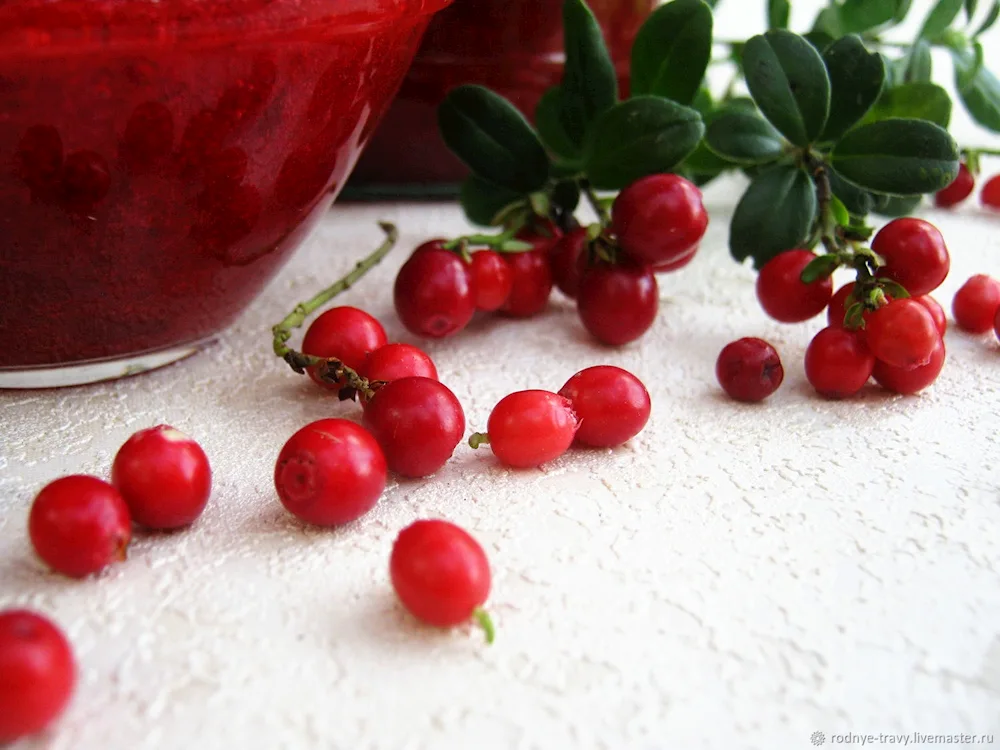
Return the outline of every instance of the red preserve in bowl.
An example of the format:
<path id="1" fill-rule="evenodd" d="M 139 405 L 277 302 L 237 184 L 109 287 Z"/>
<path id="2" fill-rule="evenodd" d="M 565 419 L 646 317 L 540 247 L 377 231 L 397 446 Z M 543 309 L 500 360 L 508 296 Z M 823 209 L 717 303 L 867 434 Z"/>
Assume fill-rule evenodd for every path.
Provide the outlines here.
<path id="1" fill-rule="evenodd" d="M 61 385 L 105 378 L 177 359 L 232 322 L 261 290 L 334 200 L 407 70 L 432 13 L 447 4 L 447 0 L 9 0 L 0 4 L 0 386 Z"/>

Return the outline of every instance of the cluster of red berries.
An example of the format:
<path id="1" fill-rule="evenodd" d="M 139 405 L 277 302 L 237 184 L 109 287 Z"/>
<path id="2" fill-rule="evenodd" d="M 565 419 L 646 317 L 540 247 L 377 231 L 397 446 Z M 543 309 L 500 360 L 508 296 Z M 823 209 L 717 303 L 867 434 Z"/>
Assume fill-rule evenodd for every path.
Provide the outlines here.
<path id="1" fill-rule="evenodd" d="M 935 194 L 934 202 L 938 207 L 949 208 L 964 202 L 974 191 L 976 183 L 976 175 L 970 168 L 968 164 L 963 162 L 959 167 L 959 171 L 952 183 L 942 190 Z M 980 193 L 980 200 L 983 207 L 995 210 L 1000 210 L 1000 175 L 995 175 L 985 182 Z"/>
<path id="2" fill-rule="evenodd" d="M 616 195 L 607 227 L 576 227 L 564 232 L 547 219 L 521 229 L 514 238 L 529 247 L 511 252 L 480 248 L 469 254 L 466 242 L 436 239 L 419 246 L 399 271 L 394 286 L 394 304 L 400 320 L 409 331 L 421 337 L 440 338 L 454 335 L 468 325 L 476 311 L 495 312 L 514 318 L 528 318 L 545 310 L 554 286 L 576 303 L 581 323 L 599 342 L 619 347 L 639 338 L 654 324 L 660 299 L 655 274 L 675 271 L 687 265 L 695 255 L 708 224 L 700 190 L 690 181 L 673 174 L 660 174 L 638 180 Z"/>

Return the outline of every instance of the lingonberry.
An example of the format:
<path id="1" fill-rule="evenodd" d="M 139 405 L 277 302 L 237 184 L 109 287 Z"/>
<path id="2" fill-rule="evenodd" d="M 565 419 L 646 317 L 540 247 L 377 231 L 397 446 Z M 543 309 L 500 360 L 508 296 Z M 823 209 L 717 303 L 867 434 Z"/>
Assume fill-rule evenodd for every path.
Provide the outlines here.
<path id="1" fill-rule="evenodd" d="M 473 317 L 475 310 L 475 298 L 469 268 L 455 253 L 431 246 L 416 250 L 398 272 L 394 286 L 394 305 L 401 322 L 411 332 L 422 337 L 441 338 L 455 334 L 464 328 Z"/>
<path id="2" fill-rule="evenodd" d="M 44 487 L 35 498 L 29 514 L 29 537 L 38 556 L 54 570 L 67 576 L 81 578 L 100 571 L 112 563 L 124 560 L 132 535 L 129 508 L 116 488 L 92 475 L 69 475 L 55 480 Z"/>
<path id="3" fill-rule="evenodd" d="M 417 347 L 404 343 L 389 343 L 369 353 L 359 373 L 371 382 L 389 382 L 407 377 L 422 377 L 437 380 L 439 375 L 430 356 Z"/>
<path id="4" fill-rule="evenodd" d="M 885 260 L 885 266 L 879 269 L 878 275 L 898 283 L 913 297 L 928 294 L 939 286 L 946 278 L 950 269 L 950 256 L 943 237 L 938 229 L 925 220 L 909 217 L 904 217 L 889 222 L 875 236 L 872 242 L 872 249 Z"/>
<path id="5" fill-rule="evenodd" d="M 1000 175 L 995 175 L 988 180 L 984 185 L 981 192 L 980 199 L 983 206 L 989 209 L 1000 210 Z"/>
<path id="6" fill-rule="evenodd" d="M 112 468 L 112 482 L 128 506 L 133 522 L 154 529 L 172 529 L 190 525 L 202 514 L 211 494 L 212 476 L 208 458 L 198 443 L 183 433 L 169 426 L 160 425 L 134 433 L 116 453 Z"/>
<path id="7" fill-rule="evenodd" d="M 667 262 L 657 264 L 652 267 L 653 271 L 658 274 L 674 272 L 689 265 L 697 254 L 698 248 L 697 245 L 689 251 L 675 259 Z"/>
<path id="8" fill-rule="evenodd" d="M 512 275 L 512 287 L 509 296 L 500 309 L 507 316 L 521 318 L 530 317 L 539 313 L 547 306 L 553 285 L 553 279 L 548 257 L 548 248 L 508 254 L 504 256 Z"/>
<path id="9" fill-rule="evenodd" d="M 460 402 L 448 388 L 437 380 L 424 377 L 408 377 L 392 381 L 378 389 L 365 408 L 363 424 L 381 445 L 389 469 L 405 477 L 414 478 L 429 476 L 441 468 L 452 455 L 465 430 L 465 418 Z"/>
<path id="10" fill-rule="evenodd" d="M 803 283 L 800 277 L 803 269 L 817 257 L 808 250 L 796 249 L 783 252 L 768 261 L 760 271 L 756 281 L 756 295 L 763 309 L 771 318 L 784 323 L 793 323 L 805 321 L 821 313 L 831 301 L 833 290 L 831 277 L 819 279 L 809 284 Z"/>
<path id="11" fill-rule="evenodd" d="M 536 217 L 534 221 L 517 232 L 514 238 L 532 245 L 532 250 L 547 253 L 551 252 L 562 237 L 563 234 L 556 224 L 550 220 Z"/>
<path id="12" fill-rule="evenodd" d="M 860 391 L 870 378 L 876 360 L 856 332 L 831 326 L 823 329 L 813 338 L 807 348 L 805 356 L 805 371 L 808 381 L 819 394 L 827 398 L 836 399 L 848 397 Z"/>
<path id="13" fill-rule="evenodd" d="M 651 268 L 626 261 L 618 264 L 599 263 L 587 269 L 581 279 L 577 297 L 577 307 L 580 319 L 588 332 L 603 343 L 614 346 L 624 345 L 641 337 L 653 324 L 657 315 L 659 304 L 658 284 Z"/>
<path id="14" fill-rule="evenodd" d="M 952 310 L 956 323 L 960 328 L 968 332 L 978 334 L 988 332 L 993 325 L 994 318 L 1000 305 L 1000 281 L 984 274 L 978 274 L 969 278 L 956 293 L 953 299 Z"/>
<path id="15" fill-rule="evenodd" d="M 619 193 L 612 206 L 612 228 L 622 249 L 637 262 L 653 265 L 670 264 L 695 249 L 705 233 L 708 223 L 708 216 L 703 205 L 701 192 L 694 184 L 682 177 L 672 174 L 658 174 L 642 178 L 628 186 Z"/>
<path id="16" fill-rule="evenodd" d="M 932 315 L 924 305 L 909 297 L 892 301 L 873 312 L 867 322 L 865 341 L 870 351 L 877 359 L 891 366 L 907 369 L 927 364 L 941 337 Z"/>
<path id="17" fill-rule="evenodd" d="M 719 383 L 728 396 L 736 400 L 746 402 L 760 402 L 776 391 L 783 381 L 784 371 L 779 355 L 771 344 L 759 338 L 745 337 L 727 344 L 721 351 L 716 363 L 716 375 Z"/>
<path id="18" fill-rule="evenodd" d="M 1000 339 L 1000 308 L 999 306 L 997 312 L 994 318 L 994 331 L 999 341 Z"/>
<path id="19" fill-rule="evenodd" d="M 575 299 L 579 285 L 581 273 L 580 259 L 585 253 L 588 237 L 586 228 L 581 227 L 571 231 L 562 237 L 554 246 L 549 257 L 554 282 L 561 292 L 571 299 Z"/>
<path id="20" fill-rule="evenodd" d="M 77 678 L 77 668 L 71 647 L 61 630 L 47 618 L 39 614 L 24 609 L 11 609 L 0 612 L 0 745 L 5 745 L 42 731 L 63 713 L 74 691 Z"/>
<path id="21" fill-rule="evenodd" d="M 929 360 L 926 364 L 907 369 L 894 367 L 880 360 L 876 360 L 872 374 L 874 379 L 885 389 L 901 394 L 907 395 L 917 393 L 930 385 L 937 379 L 944 365 L 946 353 L 943 340 L 939 340 Z"/>
<path id="22" fill-rule="evenodd" d="M 390 576 L 393 587 L 403 606 L 416 618 L 435 627 L 448 628 L 463 624 L 474 618 L 485 631 L 487 642 L 494 641 L 494 630 L 491 620 L 482 607 L 489 595 L 491 586 L 490 566 L 484 550 L 474 538 L 457 525 L 441 520 L 418 520 L 401 531 L 394 542 L 390 558 Z"/>
<path id="23" fill-rule="evenodd" d="M 302 353 L 312 356 L 337 359 L 356 372 L 362 367 L 368 354 L 388 343 L 386 333 L 380 322 L 365 311 L 353 307 L 346 306 L 333 308 L 324 312 L 310 325 L 302 342 Z M 329 389 L 341 389 L 346 383 L 327 383 L 321 380 L 315 368 L 308 368 L 309 375 L 318 384 Z"/>
<path id="24" fill-rule="evenodd" d="M 855 282 L 849 282 L 837 290 L 833 295 L 827 307 L 827 318 L 829 326 L 844 327 L 847 308 L 855 302 L 852 295 L 855 286 Z"/>
<path id="25" fill-rule="evenodd" d="M 489 250 L 481 250 L 472 254 L 470 268 L 475 299 L 475 308 L 484 311 L 494 311 L 500 308 L 506 301 L 511 292 L 513 285 L 513 272 L 499 253 Z"/>
<path id="26" fill-rule="evenodd" d="M 510 394 L 497 403 L 489 417 L 486 435 L 474 434 L 469 442 L 474 448 L 483 442 L 488 442 L 494 454 L 500 462 L 510 467 L 521 468 L 535 467 L 561 456 L 573 443 L 579 424 L 571 402 L 566 397 L 544 390 L 527 390 Z"/>
<path id="27" fill-rule="evenodd" d="M 378 443 L 370 433 L 358 424 L 342 419 L 324 419 L 310 423 L 291 436 L 281 451 L 276 462 L 274 478 L 279 499 L 287 510 L 304 521 L 321 526 L 334 526 L 344 524 L 359 518 L 374 507 L 383 491 L 387 480 L 387 466 L 385 457 Z"/>
<path id="28" fill-rule="evenodd" d="M 945 312 L 942 306 L 932 297 L 928 295 L 924 295 L 912 298 L 922 305 L 930 312 L 940 336 L 944 336 L 947 329 L 947 320 Z"/>
<path id="29" fill-rule="evenodd" d="M 578 428 L 575 438 L 577 444 L 595 447 L 613 447 L 621 445 L 639 433 L 646 425 L 650 417 L 651 405 L 649 393 L 641 381 L 629 372 L 614 366 L 603 365 L 587 368 L 573 375 L 559 391 L 559 395 L 569 400 L 578 421 Z"/>
<path id="30" fill-rule="evenodd" d="M 947 208 L 957 205 L 969 197 L 975 188 L 975 178 L 965 163 L 961 163 L 956 178 L 946 187 L 935 194 L 935 203 L 938 207 Z"/>

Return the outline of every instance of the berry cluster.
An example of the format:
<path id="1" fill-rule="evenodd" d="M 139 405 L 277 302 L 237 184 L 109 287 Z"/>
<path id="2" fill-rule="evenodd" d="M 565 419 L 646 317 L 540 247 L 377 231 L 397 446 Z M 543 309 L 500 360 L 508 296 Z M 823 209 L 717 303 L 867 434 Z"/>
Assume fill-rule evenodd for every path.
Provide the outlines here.
<path id="1" fill-rule="evenodd" d="M 979 161 L 977 157 L 961 162 L 958 174 L 948 186 L 935 194 L 934 199 L 935 205 L 941 208 L 951 208 L 963 202 L 973 194 L 979 170 Z M 984 208 L 995 210 L 1000 210 L 1000 173 L 987 180 L 981 189 L 980 198 L 981 203 Z"/>

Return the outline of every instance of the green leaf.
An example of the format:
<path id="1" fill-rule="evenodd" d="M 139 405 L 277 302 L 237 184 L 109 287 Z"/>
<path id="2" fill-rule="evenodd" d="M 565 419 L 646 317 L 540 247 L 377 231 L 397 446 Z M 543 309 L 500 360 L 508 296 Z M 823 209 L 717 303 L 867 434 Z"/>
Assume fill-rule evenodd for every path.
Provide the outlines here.
<path id="1" fill-rule="evenodd" d="M 849 214 L 856 216 L 863 216 L 871 212 L 875 205 L 875 199 L 872 194 L 854 185 L 846 180 L 833 168 L 828 168 L 827 172 L 833 194 L 842 202 Z"/>
<path id="2" fill-rule="evenodd" d="M 548 157 L 537 135 L 520 112 L 504 98 L 482 86 L 464 85 L 452 90 L 438 108 L 439 127 L 445 143 L 474 173 L 491 182 L 514 191 L 529 193 L 541 188 L 546 182 L 549 172 Z"/>
<path id="3" fill-rule="evenodd" d="M 815 189 L 811 177 L 804 171 L 792 165 L 774 165 L 760 172 L 754 179 L 736 207 L 730 227 L 729 241 L 731 253 L 739 262 L 751 257 L 758 269 L 777 254 L 801 245 L 807 239 L 816 215 L 817 206 Z"/>
<path id="4" fill-rule="evenodd" d="M 749 40 L 744 51 L 744 64 L 747 84 L 754 99 L 764 116 L 795 145 L 805 146 L 819 138 L 827 119 L 830 105 L 830 83 L 823 60 L 818 51 L 802 37 L 789 31 L 779 30 L 756 36 Z"/>
<path id="5" fill-rule="evenodd" d="M 790 5 L 789 0 L 768 0 L 767 7 L 767 11 L 768 29 L 785 29 L 788 27 L 790 12 Z"/>
<path id="6" fill-rule="evenodd" d="M 821 53 L 836 40 L 835 38 L 826 32 L 818 30 L 812 30 L 802 36 Z"/>
<path id="7" fill-rule="evenodd" d="M 704 125 L 697 111 L 660 97 L 646 96 L 633 98 L 619 104 L 604 114 L 594 125 L 586 148 L 585 167 L 590 182 L 598 189 L 619 190 L 641 177 L 669 171 L 684 160 L 696 148 L 704 133 Z"/>
<path id="8" fill-rule="evenodd" d="M 978 4 L 978 0 L 964 0 L 964 8 L 966 15 L 968 21 L 971 22 L 975 14 Z"/>
<path id="9" fill-rule="evenodd" d="M 655 10 L 642 25 L 634 41 L 631 56 L 631 90 L 633 95 L 659 95 L 686 105 L 692 102 L 702 83 L 711 55 L 713 19 L 711 9 L 703 0 L 674 0 Z"/>
<path id="10" fill-rule="evenodd" d="M 847 226 L 850 222 L 850 214 L 843 202 L 834 194 L 831 198 L 830 203 L 831 211 L 837 224 L 843 226 Z"/>
<path id="11" fill-rule="evenodd" d="M 885 199 L 877 203 L 873 210 L 874 213 L 891 218 L 896 218 L 910 215 L 922 201 L 922 196 L 881 196 Z"/>
<path id="12" fill-rule="evenodd" d="M 990 29 L 997 21 L 1000 16 L 1000 0 L 995 0 L 991 7 L 989 12 L 980 26 L 974 33 L 973 37 L 978 37 Z"/>
<path id="13" fill-rule="evenodd" d="M 933 63 L 931 52 L 931 46 L 926 40 L 920 39 L 900 61 L 902 72 L 900 77 L 902 81 L 907 83 L 918 82 L 931 82 L 932 76 Z"/>
<path id="14" fill-rule="evenodd" d="M 715 176 L 727 170 L 736 168 L 738 165 L 721 157 L 710 149 L 706 144 L 705 140 L 702 140 L 695 149 L 681 164 L 679 168 L 691 174 L 703 176 Z"/>
<path id="15" fill-rule="evenodd" d="M 715 104 L 711 93 L 708 88 L 703 86 L 697 92 L 690 105 L 704 116 L 715 110 Z"/>
<path id="16" fill-rule="evenodd" d="M 909 83 L 885 90 L 865 119 L 865 123 L 892 118 L 906 118 L 927 120 L 947 129 L 950 119 L 952 103 L 947 91 L 933 83 Z"/>
<path id="17" fill-rule="evenodd" d="M 982 47 L 977 43 L 974 48 L 976 54 L 961 50 L 952 50 L 955 68 L 955 78 L 956 88 L 965 107 L 974 120 L 984 127 L 994 132 L 1000 132 L 1000 82 L 988 68 L 981 63 Z"/>
<path id="18" fill-rule="evenodd" d="M 840 6 L 836 5 L 829 5 L 820 11 L 815 20 L 811 32 L 821 32 L 834 39 L 838 38 L 844 34 L 842 21 L 840 15 Z"/>
<path id="19" fill-rule="evenodd" d="M 830 81 L 831 91 L 830 114 L 821 138 L 825 141 L 836 140 L 861 120 L 879 97 L 883 86 L 885 71 L 881 56 L 877 53 L 868 51 L 858 36 L 849 35 L 842 38 L 826 49 L 823 56 Z"/>
<path id="20" fill-rule="evenodd" d="M 618 96 L 616 71 L 598 23 L 584 0 L 564 0 L 563 15 L 565 62 L 562 92 L 561 122 L 566 133 L 574 144 L 583 145 L 592 124 L 605 112 L 615 105 Z"/>
<path id="21" fill-rule="evenodd" d="M 525 204 L 527 200 L 526 195 L 504 188 L 489 182 L 475 175 L 471 175 L 466 178 L 461 187 L 460 200 L 464 212 L 469 221 L 480 226 L 498 226 L 497 217 L 506 212 L 513 205 L 519 203 Z"/>
<path id="22" fill-rule="evenodd" d="M 535 113 L 535 125 L 541 137 L 543 144 L 554 154 L 562 160 L 573 163 L 578 163 L 582 155 L 582 150 L 570 137 L 566 131 L 561 120 L 562 106 L 562 90 L 558 85 L 546 91 L 537 105 Z"/>
<path id="23" fill-rule="evenodd" d="M 825 254 L 816 257 L 805 266 L 800 274 L 800 280 L 805 284 L 810 284 L 821 279 L 825 279 L 834 273 L 841 265 L 840 257 L 835 254 Z"/>
<path id="24" fill-rule="evenodd" d="M 714 153 L 726 160 L 742 164 L 760 164 L 774 161 L 783 154 L 784 142 L 777 130 L 767 121 L 755 114 L 740 110 L 730 110 L 711 118 L 706 127 L 705 142 Z"/>
<path id="25" fill-rule="evenodd" d="M 912 195 L 935 192 L 949 185 L 957 175 L 959 158 L 957 145 L 945 129 L 924 120 L 893 118 L 863 125 L 849 132 L 834 148 L 831 158 L 832 165 L 846 179 L 865 190 L 896 195 Z"/>
<path id="26" fill-rule="evenodd" d="M 939 0 L 929 13 L 919 33 L 917 38 L 932 39 L 947 30 L 963 7 L 963 0 Z"/>
<path id="27" fill-rule="evenodd" d="M 846 0 L 840 9 L 840 19 L 842 27 L 842 33 L 847 34 L 864 32 L 893 21 L 898 9 L 899 4 L 898 0 Z"/>
<path id="28" fill-rule="evenodd" d="M 900 0 L 897 3 L 897 8 L 893 18 L 893 22 L 898 24 L 903 22 L 908 14 L 912 4 L 912 0 Z"/>

